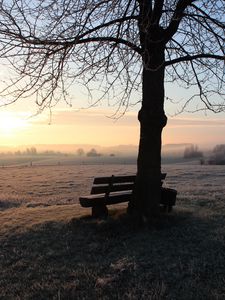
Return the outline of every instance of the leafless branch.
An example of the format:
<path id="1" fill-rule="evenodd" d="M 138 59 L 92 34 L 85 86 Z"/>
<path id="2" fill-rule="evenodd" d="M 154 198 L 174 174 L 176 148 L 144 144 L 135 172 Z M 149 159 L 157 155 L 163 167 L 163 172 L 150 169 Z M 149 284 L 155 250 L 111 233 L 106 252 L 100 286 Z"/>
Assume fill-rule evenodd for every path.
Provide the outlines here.
<path id="1" fill-rule="evenodd" d="M 143 58 L 145 38 L 153 48 L 162 42 L 165 46 L 165 63 L 166 81 L 187 88 L 195 88 L 194 95 L 186 99 L 185 109 L 194 101 L 202 103 L 205 108 L 217 111 L 224 109 L 224 27 L 224 2 L 219 0 L 205 0 L 201 1 L 185 0 L 157 0 L 153 1 L 145 0 L 93 0 L 48 0 L 44 1 L 40 0 L 29 1 L 25 0 L 0 0 L 0 57 L 2 65 L 6 65 L 11 77 L 8 81 L 2 78 L 1 86 L 2 105 L 7 105 L 23 97 L 28 98 L 34 98 L 40 109 L 53 106 L 63 99 L 70 104 L 67 96 L 74 87 L 83 86 L 89 98 L 94 97 L 91 106 L 105 100 L 111 105 L 117 106 L 119 115 L 139 101 L 141 93 Z M 218 106 L 212 100 L 216 96 Z M 161 32 L 160 37 L 154 33 Z"/>

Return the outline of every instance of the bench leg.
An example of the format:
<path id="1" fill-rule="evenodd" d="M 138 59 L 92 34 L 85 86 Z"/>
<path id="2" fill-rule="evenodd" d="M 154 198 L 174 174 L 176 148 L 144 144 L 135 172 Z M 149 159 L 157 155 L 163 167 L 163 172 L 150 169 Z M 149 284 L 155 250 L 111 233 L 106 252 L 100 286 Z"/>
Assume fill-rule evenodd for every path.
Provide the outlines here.
<path id="1" fill-rule="evenodd" d="M 106 218 L 108 215 L 108 210 L 106 206 L 104 205 L 95 205 L 97 206 L 93 206 L 92 209 L 92 217 L 97 218 Z"/>
<path id="2" fill-rule="evenodd" d="M 172 212 L 173 206 L 171 205 L 161 205 L 160 207 L 160 211 L 163 213 L 168 213 Z"/>
<path id="3" fill-rule="evenodd" d="M 169 205 L 168 208 L 168 212 L 172 212 L 172 210 L 173 206 Z"/>

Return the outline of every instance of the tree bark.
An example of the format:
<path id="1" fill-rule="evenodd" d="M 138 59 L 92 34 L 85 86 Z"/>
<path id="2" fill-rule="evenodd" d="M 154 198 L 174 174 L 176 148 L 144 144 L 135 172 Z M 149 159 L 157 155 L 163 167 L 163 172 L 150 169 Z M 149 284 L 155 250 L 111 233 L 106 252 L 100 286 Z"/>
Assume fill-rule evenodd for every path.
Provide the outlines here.
<path id="1" fill-rule="evenodd" d="M 163 127 L 166 125 L 167 119 L 164 112 L 164 47 L 162 46 L 155 51 L 151 51 L 157 47 L 150 47 L 143 57 L 143 93 L 142 106 L 139 112 L 138 117 L 140 124 L 140 135 L 139 150 L 137 164 L 137 175 L 133 199 L 129 204 L 129 209 L 128 211 L 137 213 L 140 217 L 144 217 L 148 220 L 158 216 L 160 211 L 161 187 L 161 136 Z"/>

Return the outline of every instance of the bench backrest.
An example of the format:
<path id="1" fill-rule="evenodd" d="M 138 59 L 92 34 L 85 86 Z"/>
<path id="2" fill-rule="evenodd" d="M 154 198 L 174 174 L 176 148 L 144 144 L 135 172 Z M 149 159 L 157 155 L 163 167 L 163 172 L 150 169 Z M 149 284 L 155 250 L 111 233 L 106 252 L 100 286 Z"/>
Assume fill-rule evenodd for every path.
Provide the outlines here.
<path id="1" fill-rule="evenodd" d="M 105 194 L 107 195 L 112 192 L 129 191 L 133 191 L 136 177 L 136 175 L 124 176 L 115 176 L 113 175 L 109 177 L 98 177 L 94 178 L 93 185 L 91 190 L 91 194 Z M 162 173 L 161 176 L 161 180 L 165 179 L 166 175 L 166 173 Z"/>

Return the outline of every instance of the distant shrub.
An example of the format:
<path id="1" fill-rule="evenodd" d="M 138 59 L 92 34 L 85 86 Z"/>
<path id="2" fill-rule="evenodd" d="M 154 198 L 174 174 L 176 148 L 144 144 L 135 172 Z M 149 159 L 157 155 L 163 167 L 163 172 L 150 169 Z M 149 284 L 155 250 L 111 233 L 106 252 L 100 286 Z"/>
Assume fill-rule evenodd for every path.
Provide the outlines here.
<path id="1" fill-rule="evenodd" d="M 92 148 L 89 152 L 88 151 L 86 155 L 89 157 L 97 157 L 103 155 L 99 153 L 95 150 L 97 149 Z"/>
<path id="2" fill-rule="evenodd" d="M 26 150 L 26 154 L 29 155 L 37 155 L 37 151 L 35 147 L 30 147 L 32 148 L 27 148 Z"/>
<path id="3" fill-rule="evenodd" d="M 223 164 L 224 166 L 225 162 L 225 144 L 220 144 L 215 146 L 212 152 L 212 154 L 209 161 L 210 164 Z"/>
<path id="4" fill-rule="evenodd" d="M 203 156 L 203 152 L 198 150 L 198 146 L 196 145 L 193 145 L 189 146 L 185 148 L 183 157 L 186 159 L 195 158 L 202 158 Z"/>
<path id="5" fill-rule="evenodd" d="M 83 156 L 85 153 L 83 149 L 82 148 L 78 148 L 76 152 L 78 156 Z"/>
<path id="6" fill-rule="evenodd" d="M 216 145 L 213 150 L 214 155 L 222 158 L 225 158 L 225 144 L 219 144 L 221 145 Z"/>

